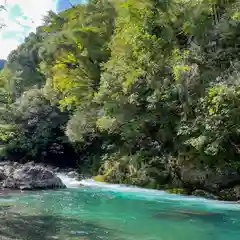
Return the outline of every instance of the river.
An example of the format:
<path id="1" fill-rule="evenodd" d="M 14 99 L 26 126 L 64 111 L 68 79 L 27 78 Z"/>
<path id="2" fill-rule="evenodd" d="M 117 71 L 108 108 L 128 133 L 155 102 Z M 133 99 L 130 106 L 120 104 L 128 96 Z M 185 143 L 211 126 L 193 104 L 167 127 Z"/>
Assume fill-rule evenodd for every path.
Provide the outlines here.
<path id="1" fill-rule="evenodd" d="M 49 239 L 70 240 L 210 240 L 214 239 L 219 240 L 240 240 L 240 204 L 227 202 L 222 202 L 200 198 L 179 195 L 169 194 L 163 191 L 151 190 L 128 186 L 99 183 L 89 179 L 78 181 L 61 174 L 60 176 L 68 188 L 63 190 L 9 193 L 11 194 L 0 196 L 0 240 L 51 240 Z"/>

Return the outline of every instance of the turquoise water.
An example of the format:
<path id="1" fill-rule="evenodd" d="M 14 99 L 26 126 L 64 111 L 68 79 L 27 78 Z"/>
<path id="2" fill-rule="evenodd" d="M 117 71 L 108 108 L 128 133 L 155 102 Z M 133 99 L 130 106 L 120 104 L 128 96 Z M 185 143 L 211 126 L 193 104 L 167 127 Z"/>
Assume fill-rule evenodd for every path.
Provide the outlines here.
<path id="1" fill-rule="evenodd" d="M 19 193 L 0 197 L 0 239 L 39 240 L 55 239 L 86 240 L 179 240 L 240 240 L 240 205 L 235 203 L 220 202 L 191 197 L 187 197 L 179 195 L 171 195 L 162 191 L 146 190 L 138 188 L 119 186 L 120 185 L 99 184 L 89 181 L 85 181 L 84 186 L 55 191 L 46 191 L 26 193 Z"/>

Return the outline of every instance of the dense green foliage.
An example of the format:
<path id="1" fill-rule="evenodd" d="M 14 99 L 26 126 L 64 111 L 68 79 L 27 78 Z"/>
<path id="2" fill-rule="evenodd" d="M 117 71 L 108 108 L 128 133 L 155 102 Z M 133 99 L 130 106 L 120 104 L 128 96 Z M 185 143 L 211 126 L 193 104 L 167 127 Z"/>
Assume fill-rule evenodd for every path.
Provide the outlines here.
<path id="1" fill-rule="evenodd" d="M 111 0 L 91 0 L 85 4 L 79 5 L 58 14 L 51 12 L 45 18 L 44 25 L 38 28 L 35 34 L 30 34 L 23 44 L 9 55 L 6 65 L 0 76 L 2 105 L 1 110 L 2 121 L 1 134 L 3 145 L 2 154 L 18 157 L 25 159 L 43 159 L 43 155 L 54 144 L 58 145 L 57 151 L 62 152 L 66 146 L 76 153 L 74 161 L 81 165 L 81 169 L 90 169 L 95 174 L 101 175 L 108 181 L 129 183 L 156 187 L 166 181 L 162 171 L 166 163 L 172 159 L 179 161 L 193 161 L 197 163 L 216 164 L 223 161 L 238 164 L 240 149 L 240 16 L 240 2 L 232 0 L 170 0 L 166 1 L 150 0 Z"/>

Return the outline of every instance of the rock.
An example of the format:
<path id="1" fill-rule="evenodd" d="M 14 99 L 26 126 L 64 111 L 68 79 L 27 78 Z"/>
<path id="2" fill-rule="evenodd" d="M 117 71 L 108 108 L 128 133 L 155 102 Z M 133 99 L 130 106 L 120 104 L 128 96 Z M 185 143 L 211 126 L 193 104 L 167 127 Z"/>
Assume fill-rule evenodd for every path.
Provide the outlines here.
<path id="1" fill-rule="evenodd" d="M 20 166 L 22 164 L 17 163 L 19 162 L 15 162 L 11 165 L 15 168 L 16 168 Z"/>
<path id="2" fill-rule="evenodd" d="M 216 200 L 219 198 L 213 194 L 203 190 L 198 189 L 194 191 L 191 193 L 191 194 L 195 196 L 198 196 L 210 199 L 214 199 Z"/>
<path id="3" fill-rule="evenodd" d="M 60 168 L 59 170 L 59 167 L 57 167 L 52 170 L 55 172 L 59 172 Z"/>
<path id="4" fill-rule="evenodd" d="M 240 175 L 239 170 L 232 168 L 228 166 L 220 166 L 213 169 L 208 168 L 205 166 L 206 167 L 201 167 L 191 164 L 180 166 L 179 169 L 180 178 L 183 183 L 185 187 L 192 187 L 196 189 L 202 189 L 206 190 L 210 192 L 216 192 L 223 188 L 229 188 L 235 185 L 240 184 Z"/>
<path id="5" fill-rule="evenodd" d="M 168 189 L 167 192 L 173 194 L 186 194 L 186 193 L 185 189 L 179 188 L 170 188 L 172 189 Z"/>
<path id="6" fill-rule="evenodd" d="M 6 175 L 3 167 L 0 167 L 0 181 L 2 181 L 6 179 L 7 177 L 7 175 Z"/>
<path id="7" fill-rule="evenodd" d="M 7 176 L 13 175 L 11 174 L 14 172 L 15 168 L 11 165 L 8 165 L 4 166 L 4 174 Z"/>
<path id="8" fill-rule="evenodd" d="M 7 166 L 12 164 L 12 162 L 8 161 L 0 161 L 0 166 Z"/>
<path id="9" fill-rule="evenodd" d="M 0 156 L 0 161 L 6 161 L 8 159 L 4 156 Z"/>
<path id="10" fill-rule="evenodd" d="M 240 185 L 236 186 L 235 187 L 221 190 L 219 194 L 221 200 L 232 201 L 239 201 L 240 199 Z"/>
<path id="11" fill-rule="evenodd" d="M 8 175 L 7 179 L 3 181 L 3 186 L 4 188 L 25 189 L 43 189 L 60 188 L 64 188 L 66 187 L 63 183 L 60 178 L 56 176 L 53 172 L 41 166 L 37 165 L 26 164 L 21 167 L 14 170 L 12 174 Z"/>

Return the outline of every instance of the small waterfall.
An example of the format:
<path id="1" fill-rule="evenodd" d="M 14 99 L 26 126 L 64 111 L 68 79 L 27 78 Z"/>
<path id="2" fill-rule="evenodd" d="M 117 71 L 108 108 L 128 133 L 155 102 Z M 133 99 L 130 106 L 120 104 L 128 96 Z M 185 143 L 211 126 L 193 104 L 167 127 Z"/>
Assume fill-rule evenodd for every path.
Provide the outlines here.
<path id="1" fill-rule="evenodd" d="M 77 188 L 81 186 L 82 185 L 81 182 L 82 181 L 80 181 L 76 178 L 70 177 L 66 174 L 68 173 L 57 173 L 57 175 L 67 187 L 68 188 Z"/>
<path id="2" fill-rule="evenodd" d="M 104 183 L 96 182 L 95 180 L 91 179 L 84 179 L 80 180 L 76 177 L 69 176 L 68 173 L 60 172 L 56 174 L 68 188 L 77 188 L 81 186 L 92 187 L 105 187 L 109 188 L 111 187 L 115 187 L 116 185 Z"/>

